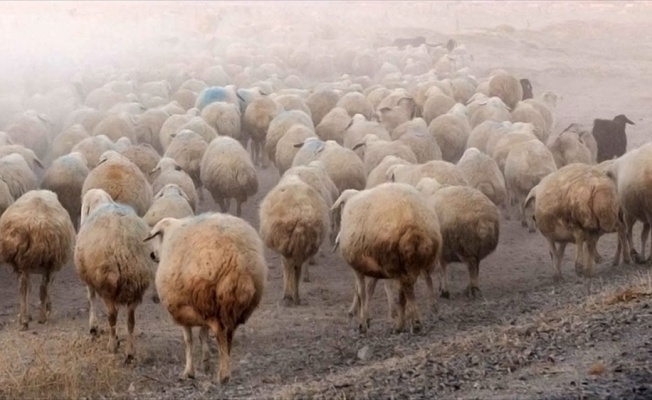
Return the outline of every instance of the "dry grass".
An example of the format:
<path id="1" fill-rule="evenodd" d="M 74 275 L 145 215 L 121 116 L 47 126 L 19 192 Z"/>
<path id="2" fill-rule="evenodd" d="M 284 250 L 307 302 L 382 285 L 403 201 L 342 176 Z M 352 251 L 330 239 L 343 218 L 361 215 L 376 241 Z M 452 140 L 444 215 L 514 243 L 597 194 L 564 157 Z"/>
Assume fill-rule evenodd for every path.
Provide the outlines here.
<path id="1" fill-rule="evenodd" d="M 10 340 L 3 344 L 5 351 L 0 354 L 0 398 L 76 399 L 83 397 L 96 398 L 100 396 L 115 397 L 126 391 L 125 381 L 129 372 L 117 357 L 105 351 L 103 338 L 93 340 L 87 337 L 83 338 L 73 334 L 61 334 L 44 337 L 18 338 L 15 342 L 21 346 L 13 345 Z"/>
<path id="2" fill-rule="evenodd" d="M 601 375 L 605 373 L 606 371 L 606 366 L 601 362 L 599 361 L 595 363 L 589 368 L 588 373 L 591 375 Z"/>

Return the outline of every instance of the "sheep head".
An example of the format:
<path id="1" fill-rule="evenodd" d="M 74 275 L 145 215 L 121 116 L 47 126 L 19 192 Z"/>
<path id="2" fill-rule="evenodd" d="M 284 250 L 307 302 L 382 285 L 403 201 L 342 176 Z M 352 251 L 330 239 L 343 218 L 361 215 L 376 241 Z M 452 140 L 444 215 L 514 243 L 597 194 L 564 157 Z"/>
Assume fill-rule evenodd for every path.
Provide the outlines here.
<path id="1" fill-rule="evenodd" d="M 105 204 L 113 204 L 114 202 L 112 198 L 108 193 L 101 189 L 90 189 L 84 195 L 82 201 L 80 224 L 80 226 L 84 224 L 85 220 L 97 209 L 101 206 Z"/>
<path id="2" fill-rule="evenodd" d="M 635 125 L 635 123 L 627 118 L 624 114 L 617 115 L 619 116 L 614 117 L 613 121 L 620 125 L 624 127 L 626 123 L 627 124 Z"/>
<path id="3" fill-rule="evenodd" d="M 150 258 L 157 263 L 160 261 L 160 249 L 165 236 L 175 229 L 182 225 L 184 223 L 184 219 L 164 218 L 155 225 L 150 231 L 147 237 L 143 238 L 143 242 L 151 241 L 151 247 Z"/>

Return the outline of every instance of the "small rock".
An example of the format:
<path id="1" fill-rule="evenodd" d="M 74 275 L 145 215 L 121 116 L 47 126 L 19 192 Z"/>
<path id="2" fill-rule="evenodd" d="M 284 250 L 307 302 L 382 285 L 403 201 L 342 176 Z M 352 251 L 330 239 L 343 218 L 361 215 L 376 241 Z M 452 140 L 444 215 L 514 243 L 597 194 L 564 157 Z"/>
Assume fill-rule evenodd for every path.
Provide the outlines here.
<path id="1" fill-rule="evenodd" d="M 360 360 L 364 361 L 368 360 L 371 356 L 371 348 L 370 350 L 369 346 L 364 346 L 357 352 L 357 356 Z"/>
<path id="2" fill-rule="evenodd" d="M 133 382 L 131 383 L 130 384 L 128 388 L 128 392 L 133 394 L 134 393 L 136 392 L 135 386 Z"/>

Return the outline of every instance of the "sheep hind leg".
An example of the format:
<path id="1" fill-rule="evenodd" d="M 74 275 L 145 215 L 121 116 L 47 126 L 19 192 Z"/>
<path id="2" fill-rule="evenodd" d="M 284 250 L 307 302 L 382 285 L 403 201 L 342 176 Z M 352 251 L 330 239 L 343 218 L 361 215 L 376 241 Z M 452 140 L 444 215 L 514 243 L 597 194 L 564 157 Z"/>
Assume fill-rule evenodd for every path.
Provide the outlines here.
<path id="1" fill-rule="evenodd" d="M 552 261 L 553 267 L 553 281 L 558 282 L 562 281 L 561 264 L 566 247 L 566 243 L 562 242 L 557 244 L 554 240 L 548 238 L 550 256 Z"/>
<path id="2" fill-rule="evenodd" d="M 98 328 L 98 324 L 96 312 L 95 307 L 95 301 L 96 293 L 94 289 L 87 285 L 87 298 L 89 306 L 89 327 L 90 327 L 89 331 L 92 336 L 97 336 L 99 332 Z"/>
<path id="3" fill-rule="evenodd" d="M 359 332 L 364 335 L 367 331 L 369 326 L 368 319 L 368 299 L 364 275 L 361 273 L 356 271 L 356 284 L 357 296 L 359 299 Z"/>
<path id="4" fill-rule="evenodd" d="M 195 371 L 194 367 L 192 350 L 193 344 L 193 339 L 192 328 L 189 326 L 183 326 L 182 329 L 185 348 L 185 366 L 184 371 L 182 375 L 182 379 L 195 379 Z"/>
<path id="5" fill-rule="evenodd" d="M 422 324 L 418 307 L 416 302 L 414 290 L 414 282 L 410 282 L 405 285 L 404 292 L 406 312 L 411 323 L 411 333 L 420 332 L 422 328 Z"/>
<path id="6" fill-rule="evenodd" d="M 448 263 L 442 261 L 440 264 L 440 268 L 438 269 L 440 294 L 440 297 L 448 299 L 450 298 L 450 293 L 448 285 L 448 280 L 447 267 Z"/>
<path id="7" fill-rule="evenodd" d="M 428 312 L 433 313 L 437 311 L 437 302 L 434 290 L 434 286 L 430 270 L 424 270 L 423 273 L 424 279 L 427 287 L 428 293 Z"/>
<path id="8" fill-rule="evenodd" d="M 202 354 L 202 367 L 205 373 L 210 373 L 210 351 L 208 343 L 209 336 L 208 335 L 208 328 L 209 327 L 205 326 L 200 327 L 199 336 L 201 346 Z"/>
<path id="9" fill-rule="evenodd" d="M 236 199 L 236 215 L 237 217 L 241 217 L 242 213 L 242 207 L 243 201 Z"/>
<path id="10" fill-rule="evenodd" d="M 299 305 L 300 303 L 299 290 L 299 282 L 301 281 L 301 277 L 303 264 L 302 262 L 294 262 L 294 273 L 293 296 L 293 300 L 295 305 Z"/>
<path id="11" fill-rule="evenodd" d="M 597 238 L 589 238 L 585 244 L 586 248 L 585 255 L 585 268 L 584 275 L 588 277 L 589 276 L 594 276 L 596 267 L 595 259 L 594 255 L 597 254 Z"/>
<path id="12" fill-rule="evenodd" d="M 283 257 L 284 275 L 284 294 L 282 302 L 284 306 L 288 307 L 299 304 L 298 294 L 297 269 L 293 262 Z M 300 270 L 299 273 L 300 276 Z"/>
<path id="13" fill-rule="evenodd" d="M 219 362 L 219 366 L 217 374 L 217 379 L 220 384 L 225 385 L 230 379 L 230 352 L 233 334 L 229 329 L 222 326 L 216 322 L 210 323 L 216 339 L 218 350 Z"/>
<path id="14" fill-rule="evenodd" d="M 651 241 L 650 248 L 650 258 L 646 258 L 645 253 L 645 249 L 646 243 L 648 239 L 650 231 L 650 224 L 648 223 L 644 223 L 641 232 L 641 262 L 644 263 L 649 263 L 652 258 L 652 243 Z"/>
<path id="15" fill-rule="evenodd" d="M 19 330 L 24 331 L 28 329 L 28 325 L 30 320 L 29 303 L 30 279 L 29 272 L 25 271 L 22 271 L 19 278 L 20 284 L 20 309 L 19 324 L 20 322 Z"/>
<path id="16" fill-rule="evenodd" d="M 466 293 L 469 298 L 476 299 L 480 295 L 479 282 L 479 261 L 474 258 L 467 261 L 467 265 L 468 269 L 470 282 L 467 288 Z"/>
<path id="17" fill-rule="evenodd" d="M 128 307 L 127 330 L 127 339 L 126 348 L 125 355 L 126 353 L 125 363 L 130 363 L 134 360 L 135 354 L 135 340 L 134 336 L 135 320 L 135 314 L 136 304 L 129 304 Z"/>
<path id="18" fill-rule="evenodd" d="M 109 333 L 108 350 L 113 353 L 116 353 L 118 348 L 118 343 L 116 330 L 116 326 L 118 315 L 118 307 L 114 301 L 105 299 L 105 304 L 107 309 L 108 319 L 110 331 Z"/>
<path id="19" fill-rule="evenodd" d="M 400 288 L 398 292 L 397 311 L 397 315 L 395 321 L 394 330 L 393 328 L 394 333 L 399 333 L 403 331 L 405 327 L 406 303 L 405 282 L 400 282 Z"/>
<path id="20" fill-rule="evenodd" d="M 48 272 L 43 274 L 42 281 L 40 287 L 40 291 L 39 295 L 41 304 L 40 305 L 40 309 L 39 324 L 45 324 L 49 317 L 51 310 L 50 288 L 53 278 L 52 274 Z"/>

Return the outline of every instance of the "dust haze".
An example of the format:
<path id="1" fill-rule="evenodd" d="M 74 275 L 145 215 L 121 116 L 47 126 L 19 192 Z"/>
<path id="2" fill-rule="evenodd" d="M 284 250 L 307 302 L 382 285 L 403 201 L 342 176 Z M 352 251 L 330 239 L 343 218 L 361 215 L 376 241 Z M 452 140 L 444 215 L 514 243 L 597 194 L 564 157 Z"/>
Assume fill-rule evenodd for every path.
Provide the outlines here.
<path id="1" fill-rule="evenodd" d="M 499 247 L 480 264 L 480 299 L 468 299 L 463 292 L 469 280 L 466 265 L 454 263 L 449 267 L 451 299 L 438 299 L 436 309 L 429 311 L 425 285 L 419 280 L 416 289 L 424 326 L 420 333 L 391 334 L 385 296 L 379 288 L 370 303 L 371 326 L 367 335 L 359 335 L 357 320 L 346 315 L 354 290 L 354 273 L 326 240 L 311 271 L 311 282 L 301 282 L 302 305 L 282 307 L 283 271 L 281 256 L 266 250 L 269 275 L 264 299 L 249 321 L 237 331 L 231 356 L 232 380 L 226 387 L 212 382 L 213 372 L 199 373 L 195 380 L 180 380 L 184 358 L 182 333 L 163 308 L 146 297 L 136 313 L 137 362 L 126 366 L 122 360 L 123 342 L 116 356 L 106 351 L 106 316 L 102 306 L 98 317 L 104 333 L 94 340 L 88 333 L 86 292 L 71 261 L 56 276 L 52 287 L 53 313 L 46 325 L 32 322 L 27 332 L 18 332 L 18 283 L 9 266 L 0 267 L 0 398 L 549 398 L 650 398 L 652 394 L 652 322 L 649 265 L 610 266 L 617 242 L 615 233 L 602 236 L 597 247 L 603 259 L 594 278 L 577 277 L 573 271 L 574 245 L 568 247 L 562 267 L 564 281 L 554 283 L 547 243 L 539 233 L 529 233 L 517 219 L 501 217 Z M 183 83 L 194 78 L 212 86 L 291 92 L 305 97 L 315 89 L 362 92 L 374 85 L 415 93 L 421 81 L 447 79 L 455 70 L 434 71 L 451 38 L 459 48 L 453 69 L 462 69 L 479 82 L 499 68 L 532 82 L 534 97 L 551 90 L 559 95 L 550 141 L 574 122 L 591 129 L 594 119 L 626 114 L 636 125 L 627 126 L 628 151 L 649 142 L 652 104 L 652 2 L 639 1 L 561 1 L 283 2 L 2 2 L 0 19 L 0 132 L 30 109 L 48 118 L 51 140 L 67 128 L 71 112 L 88 105 L 106 113 L 125 103 L 144 109 L 166 106 Z M 258 205 L 280 179 L 276 167 L 257 168 L 260 190 L 244 204 L 242 217 L 258 229 Z M 161 99 L 139 93 L 144 82 L 168 81 L 169 97 Z M 219 211 L 208 191 L 196 212 Z M 427 44 L 397 49 L 394 40 L 421 38 Z M 370 54 L 374 63 L 367 69 L 356 67 L 355 56 Z M 97 97 L 98 88 L 120 88 L 111 98 Z M 31 309 L 38 307 L 37 284 L 32 284 Z M 117 335 L 124 337 L 125 315 L 120 315 Z M 217 362 L 217 351 L 212 347 L 212 365 Z"/>

